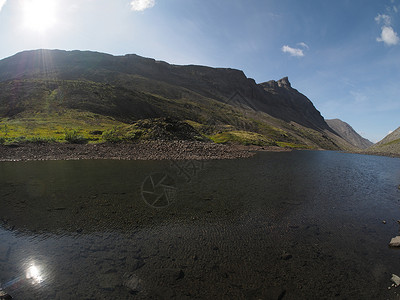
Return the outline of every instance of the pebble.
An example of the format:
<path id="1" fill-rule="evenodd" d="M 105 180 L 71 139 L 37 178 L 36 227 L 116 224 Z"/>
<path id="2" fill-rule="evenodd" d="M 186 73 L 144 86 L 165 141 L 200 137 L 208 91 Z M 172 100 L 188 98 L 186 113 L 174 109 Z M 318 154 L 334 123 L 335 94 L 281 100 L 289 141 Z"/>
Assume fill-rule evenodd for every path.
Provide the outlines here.
<path id="1" fill-rule="evenodd" d="M 395 283 L 394 284 L 396 285 L 396 287 L 400 285 L 400 277 L 394 274 L 392 274 L 392 276 L 391 281 Z"/>
<path id="2" fill-rule="evenodd" d="M 400 247 L 400 236 L 395 236 L 397 237 L 392 238 L 389 244 L 389 246 L 394 247 Z"/>
<path id="3" fill-rule="evenodd" d="M 246 158 L 254 155 L 253 148 L 234 145 L 230 146 L 206 142 L 184 141 L 145 141 L 138 143 L 128 143 L 110 144 L 106 143 L 94 145 L 93 144 L 73 145 L 57 143 L 51 144 L 30 144 L 22 145 L 17 148 L 13 148 L 0 145 L 0 161 L 25 160 L 68 160 L 91 159 L 115 159 L 138 160 L 162 160 L 171 159 L 175 160 L 190 159 L 227 159 Z M 281 149 L 271 148 L 270 151 L 284 151 Z"/>
<path id="4" fill-rule="evenodd" d="M 13 299 L 10 295 L 6 293 L 1 289 L 0 290 L 0 299 L 2 300 L 6 300 Z"/>
<path id="5" fill-rule="evenodd" d="M 125 277 L 125 279 L 123 284 L 130 292 L 134 294 L 140 292 L 141 290 L 142 282 L 137 275 L 133 274 L 127 274 Z"/>

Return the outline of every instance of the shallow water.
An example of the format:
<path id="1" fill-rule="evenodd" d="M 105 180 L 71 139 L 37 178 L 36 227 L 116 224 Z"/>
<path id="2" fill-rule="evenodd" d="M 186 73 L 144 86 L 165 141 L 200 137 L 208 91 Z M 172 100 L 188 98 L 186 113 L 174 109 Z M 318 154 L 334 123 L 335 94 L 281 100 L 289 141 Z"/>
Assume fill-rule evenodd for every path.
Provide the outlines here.
<path id="1" fill-rule="evenodd" d="M 55 161 L 0 163 L 0 286 L 16 299 L 159 299 L 168 298 L 241 299 L 397 299 L 397 289 L 388 289 L 392 272 L 400 275 L 400 251 L 388 247 L 389 240 L 399 233 L 400 205 L 400 159 L 320 151 L 296 151 L 279 153 L 262 152 L 249 159 L 200 162 L 136 161 Z"/>

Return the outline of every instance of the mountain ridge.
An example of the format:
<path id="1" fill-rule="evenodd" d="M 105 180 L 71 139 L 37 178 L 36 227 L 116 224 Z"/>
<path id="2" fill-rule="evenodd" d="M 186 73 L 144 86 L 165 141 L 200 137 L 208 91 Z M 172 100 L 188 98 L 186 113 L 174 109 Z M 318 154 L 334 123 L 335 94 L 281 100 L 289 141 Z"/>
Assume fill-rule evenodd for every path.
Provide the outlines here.
<path id="1" fill-rule="evenodd" d="M 340 135 L 340 136 L 353 145 L 361 149 L 366 149 L 369 147 L 373 145 L 373 143 L 367 139 L 364 138 L 359 134 L 347 123 L 339 119 L 326 119 L 327 124 Z"/>
<path id="2" fill-rule="evenodd" d="M 7 59 L 18 58 L 18 66 L 12 65 L 7 75 L 0 71 L 0 81 L 41 74 L 51 78 L 77 80 L 83 77 L 98 82 L 105 82 L 112 83 L 116 79 L 111 77 L 106 79 L 91 71 L 99 66 L 111 72 L 113 77 L 122 72 L 132 75 L 137 75 L 152 79 L 187 88 L 204 96 L 226 103 L 234 92 L 238 92 L 256 109 L 267 113 L 274 117 L 288 121 L 293 121 L 307 127 L 326 129 L 331 130 L 318 111 L 319 116 L 313 116 L 312 121 L 304 121 L 302 110 L 299 114 L 299 108 L 304 107 L 304 112 L 316 110 L 311 101 L 305 96 L 300 99 L 295 108 L 291 107 L 295 103 L 292 98 L 294 93 L 290 93 L 291 86 L 286 76 L 287 84 L 282 84 L 284 79 L 278 81 L 277 87 L 265 88 L 263 83 L 258 85 L 253 79 L 247 78 L 243 71 L 229 68 L 216 68 L 194 65 L 171 65 L 165 62 L 132 54 L 117 56 L 96 52 L 85 51 L 43 50 L 37 50 L 41 52 L 33 51 L 21 52 Z M 276 98 L 276 89 L 286 90 L 285 101 Z M 81 67 L 90 64 L 94 65 L 89 69 Z M 67 65 L 68 69 L 60 70 L 63 64 Z M 0 60 L 0 70 L 4 68 L 4 64 Z M 283 106 L 286 111 L 281 111 Z M 21 74 L 21 68 L 25 69 Z"/>
<path id="3" fill-rule="evenodd" d="M 171 116 L 183 120 L 187 119 L 199 124 L 199 128 L 205 132 L 210 131 L 209 126 L 214 126 L 214 133 L 221 131 L 246 130 L 267 136 L 272 141 L 288 144 L 303 144 L 309 147 L 329 149 L 353 149 L 354 147 L 338 136 L 328 125 L 309 99 L 292 87 L 287 77 L 278 80 L 257 84 L 252 78 L 247 78 L 243 71 L 229 68 L 215 68 L 193 65 L 179 66 L 132 54 L 120 56 L 88 51 L 40 50 L 32 50 L 19 53 L 0 61 L 0 118 L 17 118 L 28 115 L 56 113 L 86 111 L 106 117 L 111 117 L 120 122 L 130 123 L 145 118 L 156 118 Z"/>

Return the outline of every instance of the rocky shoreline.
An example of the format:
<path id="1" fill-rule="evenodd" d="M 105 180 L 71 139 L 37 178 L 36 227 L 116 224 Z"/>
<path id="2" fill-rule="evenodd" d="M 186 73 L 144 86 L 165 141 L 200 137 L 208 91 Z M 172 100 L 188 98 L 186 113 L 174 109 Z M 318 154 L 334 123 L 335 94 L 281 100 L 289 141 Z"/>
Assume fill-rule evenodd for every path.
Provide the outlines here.
<path id="1" fill-rule="evenodd" d="M 291 151 L 277 147 L 266 147 L 216 144 L 204 142 L 184 141 L 145 141 L 138 143 L 122 143 L 82 144 L 46 143 L 36 144 L 30 143 L 26 144 L 4 145 L 0 145 L 0 161 L 21 161 L 44 160 L 71 160 L 106 159 L 129 160 L 197 160 L 228 159 L 247 158 L 253 156 L 256 151 Z"/>
<path id="2" fill-rule="evenodd" d="M 389 153 L 381 152 L 365 151 L 361 151 L 363 152 L 359 152 L 359 154 L 370 155 L 379 156 L 383 156 L 395 158 L 400 158 L 400 153 Z"/>

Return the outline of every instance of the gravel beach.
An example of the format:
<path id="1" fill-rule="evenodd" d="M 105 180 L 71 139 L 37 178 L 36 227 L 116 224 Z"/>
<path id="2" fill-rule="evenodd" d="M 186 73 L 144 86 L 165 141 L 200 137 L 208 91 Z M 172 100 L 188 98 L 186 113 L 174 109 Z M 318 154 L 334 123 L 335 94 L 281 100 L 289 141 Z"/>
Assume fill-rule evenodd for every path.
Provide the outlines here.
<path id="1" fill-rule="evenodd" d="M 201 142 L 185 141 L 146 141 L 138 143 L 121 143 L 113 144 L 109 143 L 95 144 L 73 144 L 51 143 L 36 144 L 0 145 L 0 161 L 19 161 L 42 160 L 69 160 L 92 159 L 112 159 L 135 160 L 181 160 L 185 159 L 190 160 L 231 159 L 252 157 L 256 151 L 290 151 L 277 147 L 242 146 L 238 145 L 225 145 Z"/>

